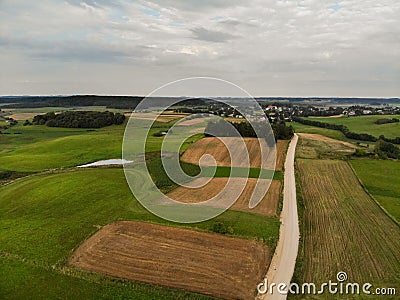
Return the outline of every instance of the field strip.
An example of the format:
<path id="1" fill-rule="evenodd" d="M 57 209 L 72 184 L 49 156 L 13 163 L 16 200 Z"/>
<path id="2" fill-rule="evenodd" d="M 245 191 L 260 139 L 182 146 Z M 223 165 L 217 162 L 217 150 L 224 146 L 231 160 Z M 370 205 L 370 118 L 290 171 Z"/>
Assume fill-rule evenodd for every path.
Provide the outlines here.
<path id="1" fill-rule="evenodd" d="M 296 262 L 299 240 L 299 231 L 296 196 L 296 190 L 294 168 L 294 163 L 295 153 L 298 137 L 295 133 L 295 135 L 290 143 L 286 157 L 285 165 L 284 184 L 284 188 L 283 207 L 281 215 L 281 223 L 279 240 L 273 257 L 268 271 L 265 278 L 267 278 L 269 283 L 285 283 L 288 287 L 292 278 Z M 286 296 L 278 293 L 270 294 L 268 293 L 263 295 L 258 294 L 257 299 L 286 299 Z"/>
<path id="2" fill-rule="evenodd" d="M 277 211 L 278 206 L 280 189 L 281 185 L 280 181 L 274 180 L 250 178 L 230 178 L 234 187 L 238 186 L 238 189 L 229 189 L 225 192 L 221 192 L 227 184 L 228 178 L 212 178 L 210 182 L 199 188 L 179 187 L 166 195 L 176 201 L 187 203 L 197 203 L 205 201 L 221 193 L 219 197 L 221 198 L 220 204 L 223 205 L 224 200 L 235 198 L 239 195 L 238 200 L 229 208 L 232 210 L 240 211 L 269 216 L 275 216 Z M 270 184 L 268 191 L 257 206 L 251 209 L 249 207 L 249 201 L 257 183 L 265 185 Z M 199 178 L 188 184 L 201 184 L 205 180 L 209 181 L 209 178 Z M 247 183 L 240 195 L 240 188 L 243 181 Z"/>

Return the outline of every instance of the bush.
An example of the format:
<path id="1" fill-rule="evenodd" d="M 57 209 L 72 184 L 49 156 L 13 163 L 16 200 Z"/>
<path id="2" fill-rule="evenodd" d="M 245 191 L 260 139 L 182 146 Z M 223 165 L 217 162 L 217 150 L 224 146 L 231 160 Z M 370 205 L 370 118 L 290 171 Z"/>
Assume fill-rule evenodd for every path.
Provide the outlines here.
<path id="1" fill-rule="evenodd" d="M 398 159 L 400 158 L 400 149 L 394 145 L 390 143 L 383 140 L 379 140 L 375 145 L 375 147 L 374 151 L 380 158 L 385 159 L 389 158 Z"/>
<path id="2" fill-rule="evenodd" d="M 212 231 L 219 234 L 233 234 L 234 232 L 234 230 L 232 226 L 228 226 L 222 222 L 216 222 L 213 224 Z"/>

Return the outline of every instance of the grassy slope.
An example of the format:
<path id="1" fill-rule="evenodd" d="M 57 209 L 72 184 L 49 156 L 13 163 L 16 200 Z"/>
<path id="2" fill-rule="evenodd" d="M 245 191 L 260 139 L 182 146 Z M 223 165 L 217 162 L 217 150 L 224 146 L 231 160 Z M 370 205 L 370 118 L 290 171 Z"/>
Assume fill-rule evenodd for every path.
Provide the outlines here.
<path id="1" fill-rule="evenodd" d="M 371 116 L 347 117 L 338 118 L 318 117 L 311 117 L 307 119 L 313 120 L 317 120 L 323 122 L 334 124 L 338 124 L 347 126 L 351 131 L 358 133 L 366 133 L 378 137 L 383 134 L 388 138 L 393 138 L 399 136 L 400 128 L 400 123 L 395 123 L 379 125 L 373 123 L 378 119 L 385 118 L 400 118 L 400 115 L 390 115 L 386 116 L 378 115 Z"/>
<path id="2" fill-rule="evenodd" d="M 5 134 L 0 136 L 0 165 L 2 169 L 17 171 L 26 171 L 30 172 L 63 167 L 71 167 L 82 164 L 99 160 L 121 157 L 121 151 L 125 125 L 115 126 L 111 126 L 95 130 L 79 129 L 51 128 L 43 126 L 23 126 L 20 124 L 8 130 L 11 134 Z M 163 137 L 154 137 L 152 134 L 161 130 L 167 130 L 174 122 L 167 123 L 156 123 L 157 127 L 150 130 L 150 134 L 147 141 L 146 147 L 146 151 L 158 151 L 163 140 Z M 187 140 L 185 145 L 181 148 L 184 150 L 196 137 Z M 144 133 L 146 124 L 143 120 L 143 126 L 140 130 Z M 13 134 L 17 132 L 22 134 Z"/>
<path id="3" fill-rule="evenodd" d="M 400 161 L 386 160 L 387 161 L 377 160 L 358 159 L 360 160 L 351 160 L 350 162 L 365 187 L 382 206 L 393 216 L 400 222 Z"/>
<path id="4" fill-rule="evenodd" d="M 210 297 L 164 288 L 143 284 L 125 282 L 120 280 L 111 280 L 102 276 L 89 276 L 90 280 L 77 277 L 73 277 L 63 274 L 63 270 L 48 270 L 44 268 L 14 259 L 6 259 L 0 256 L 0 278 L 8 278 L 0 281 L 0 298 L 3 299 L 146 299 L 150 300 L 155 299 L 211 299 Z"/>

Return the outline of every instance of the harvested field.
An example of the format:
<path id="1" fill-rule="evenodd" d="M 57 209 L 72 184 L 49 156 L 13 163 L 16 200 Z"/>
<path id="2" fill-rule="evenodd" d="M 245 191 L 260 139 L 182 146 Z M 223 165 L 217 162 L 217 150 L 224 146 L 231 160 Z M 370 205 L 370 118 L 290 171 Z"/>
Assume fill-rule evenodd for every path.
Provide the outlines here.
<path id="1" fill-rule="evenodd" d="M 250 168 L 259 168 L 263 167 L 269 169 L 273 169 L 273 164 L 271 159 L 268 160 L 261 163 L 261 152 L 260 143 L 266 143 L 264 139 L 248 138 L 243 138 L 247 149 L 242 149 L 241 143 L 237 140 L 241 138 L 227 137 L 218 138 L 214 137 L 208 137 L 200 140 L 190 146 L 181 157 L 182 161 L 194 164 L 199 164 L 199 160 L 204 154 L 208 154 L 214 157 L 218 166 L 249 167 L 246 163 L 247 152 L 250 162 Z M 202 161 L 202 165 L 209 166 L 214 165 L 211 159 L 210 161 Z M 235 162 L 231 162 L 231 161 L 227 147 L 231 148 L 231 153 L 235 160 Z M 279 157 L 278 161 L 282 161 L 283 159 Z M 284 155 L 282 153 L 278 155 Z M 225 142 L 227 146 L 223 143 Z"/>
<path id="2" fill-rule="evenodd" d="M 346 155 L 352 154 L 357 147 L 351 143 L 338 140 L 327 137 L 322 135 L 316 134 L 298 133 L 299 137 L 299 147 L 296 153 L 297 157 L 302 158 L 318 158 L 322 159 L 327 158 L 340 158 Z"/>
<path id="3" fill-rule="evenodd" d="M 193 291 L 227 299 L 249 299 L 254 298 L 256 286 L 263 276 L 269 263 L 271 254 L 269 248 L 260 242 L 239 239 L 146 223 L 121 221 L 107 225 L 82 244 L 71 256 L 69 263 L 77 268 L 121 278 Z"/>
<path id="4" fill-rule="evenodd" d="M 35 116 L 39 114 L 37 113 L 16 113 L 6 116 L 14 119 L 15 120 L 19 120 L 17 121 L 31 119 Z M 38 113 L 41 114 L 45 114 L 43 113 Z"/>
<path id="5" fill-rule="evenodd" d="M 190 126 L 200 124 L 204 122 L 205 122 L 205 118 L 193 118 L 195 119 L 190 119 L 183 121 L 178 124 L 180 126 Z"/>
<path id="6" fill-rule="evenodd" d="M 275 216 L 278 206 L 281 182 L 276 180 L 272 181 L 268 191 L 261 202 L 256 207 L 251 210 L 248 205 L 258 179 L 252 178 L 230 178 L 233 182 L 237 181 L 238 190 L 230 189 L 225 194 L 221 195 L 221 198 L 229 200 L 236 197 L 240 192 L 240 181 L 245 181 L 246 185 L 236 202 L 232 205 L 230 209 L 233 210 L 248 212 L 268 216 Z M 169 197 L 177 201 L 188 203 L 197 203 L 205 201 L 215 196 L 222 191 L 228 181 L 228 178 L 213 178 L 205 185 L 199 188 L 179 187 L 168 194 Z M 265 179 L 260 179 L 260 183 L 265 182 L 266 185 L 269 180 Z M 200 180 L 207 180 L 210 178 L 199 178 L 196 183 Z"/>
<path id="7" fill-rule="evenodd" d="M 348 273 L 349 282 L 369 282 L 373 284 L 384 282 L 390 285 L 397 286 L 400 273 L 400 229 L 365 192 L 347 162 L 336 160 L 309 160 L 297 159 L 301 190 L 305 208 L 303 230 L 304 241 L 303 250 L 303 282 L 321 283 L 330 279 L 334 280 L 339 270 Z"/>
<path id="8" fill-rule="evenodd" d="M 277 152 L 276 161 L 276 166 L 275 170 L 282 170 L 284 163 L 284 162 L 286 155 L 287 149 L 289 142 L 289 140 L 278 140 L 276 143 L 276 154 Z"/>
<path id="9" fill-rule="evenodd" d="M 158 122 L 163 122 L 163 123 L 178 119 L 184 118 L 187 115 L 185 114 L 161 114 L 157 119 Z M 158 115 L 158 113 L 150 112 L 145 113 L 135 112 L 134 115 L 135 119 L 152 120 Z M 126 113 L 125 116 L 127 117 L 131 117 L 132 114 L 130 113 Z"/>

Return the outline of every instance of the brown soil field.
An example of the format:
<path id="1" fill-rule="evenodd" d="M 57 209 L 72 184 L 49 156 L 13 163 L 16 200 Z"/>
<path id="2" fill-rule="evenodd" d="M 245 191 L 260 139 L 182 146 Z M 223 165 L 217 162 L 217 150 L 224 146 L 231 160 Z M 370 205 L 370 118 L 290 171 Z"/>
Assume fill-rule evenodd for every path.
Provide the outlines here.
<path id="1" fill-rule="evenodd" d="M 266 143 L 264 139 L 248 138 L 243 138 L 247 149 L 242 149 L 241 145 L 243 145 L 237 141 L 241 138 L 227 137 L 220 138 L 212 137 L 208 137 L 200 140 L 190 146 L 181 157 L 182 161 L 195 164 L 199 164 L 199 160 L 204 154 L 208 154 L 214 157 L 218 166 L 247 167 L 246 160 L 247 152 L 250 162 L 250 168 L 259 168 L 263 167 L 268 169 L 273 166 L 271 161 L 266 161 L 261 164 L 261 152 L 260 143 Z M 278 145 L 277 147 L 277 155 L 278 155 L 277 161 L 279 161 L 282 166 L 283 157 L 278 157 L 284 154 L 282 151 L 278 151 Z M 223 141 L 224 141 L 231 150 L 232 155 L 236 161 L 231 163 L 231 161 L 228 150 Z M 203 165 L 212 165 L 212 163 L 206 163 Z M 282 150 L 282 145 L 279 149 Z"/>
<path id="2" fill-rule="evenodd" d="M 45 114 L 43 113 L 16 113 L 14 114 L 6 116 L 9 117 L 19 121 L 20 120 L 24 120 L 31 119 L 35 116 L 41 114 Z"/>
<path id="3" fill-rule="evenodd" d="M 105 226 L 81 245 L 69 259 L 69 264 L 81 269 L 136 281 L 182 289 L 228 299 L 254 299 L 256 286 L 262 278 L 270 261 L 271 251 L 266 245 L 259 242 L 240 239 L 176 228 L 146 223 L 136 222 L 119 221 Z"/>
<path id="4" fill-rule="evenodd" d="M 238 190 L 230 189 L 225 193 L 221 195 L 221 199 L 231 199 L 236 198 L 239 193 L 240 195 L 237 201 L 229 208 L 232 210 L 247 212 L 268 216 L 275 216 L 276 214 L 279 201 L 281 182 L 276 180 L 273 180 L 266 194 L 263 199 L 255 208 L 251 209 L 248 207 L 249 201 L 254 190 L 257 180 L 256 178 L 231 178 L 234 185 L 236 180 L 238 182 Z M 208 183 L 203 186 L 198 188 L 180 187 L 167 194 L 170 198 L 180 202 L 189 203 L 197 203 L 205 201 L 215 196 L 220 193 L 228 182 L 228 178 L 213 178 Z M 241 185 L 239 181 L 245 181 L 246 185 L 241 194 L 240 193 L 240 189 Z M 265 182 L 267 184 L 268 179 L 259 179 L 261 183 Z M 193 182 L 196 183 L 200 180 L 205 180 L 201 178 Z"/>
<path id="5" fill-rule="evenodd" d="M 168 122 L 172 120 L 184 118 L 187 115 L 185 114 L 172 114 L 168 113 L 170 114 L 161 114 L 157 119 L 157 121 L 162 122 Z M 147 112 L 149 113 L 136 113 L 135 112 L 134 117 L 138 119 L 151 120 L 155 117 L 157 116 L 157 114 L 152 112 Z M 130 117 L 131 115 L 131 113 L 126 113 L 125 115 L 126 117 Z"/>
<path id="6" fill-rule="evenodd" d="M 205 120 L 205 118 L 193 118 L 195 119 L 191 119 L 180 122 L 178 125 L 183 126 L 189 126 L 203 123 Z"/>
<path id="7" fill-rule="evenodd" d="M 343 271 L 348 274 L 348 282 L 370 283 L 375 284 L 385 282 L 387 287 L 397 283 L 400 276 L 400 227 L 392 221 L 364 190 L 349 165 L 346 161 L 298 159 L 297 166 L 299 173 L 299 183 L 305 208 L 302 232 L 304 241 L 302 254 L 303 258 L 303 282 L 322 283 L 330 279 L 335 280 L 338 272 Z"/>
<path id="8" fill-rule="evenodd" d="M 276 170 L 282 170 L 284 163 L 284 162 L 286 155 L 287 149 L 289 142 L 289 140 L 278 140 L 276 143 L 276 154 L 277 152 L 276 159 Z"/>

